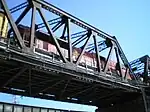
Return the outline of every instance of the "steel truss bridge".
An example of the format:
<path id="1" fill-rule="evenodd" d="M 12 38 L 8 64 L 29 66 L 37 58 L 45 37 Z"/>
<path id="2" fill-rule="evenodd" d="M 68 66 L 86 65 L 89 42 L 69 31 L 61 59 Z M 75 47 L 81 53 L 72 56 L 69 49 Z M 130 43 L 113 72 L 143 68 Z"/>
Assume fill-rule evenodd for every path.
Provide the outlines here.
<path id="1" fill-rule="evenodd" d="M 6 93 L 46 99 L 84 104 L 97 106 L 102 108 L 123 103 L 129 101 L 134 100 L 142 94 L 139 85 L 136 81 L 127 59 L 120 46 L 115 36 L 112 36 L 75 17 L 68 13 L 56 7 L 51 4 L 41 0 L 30 0 L 15 7 L 11 9 L 9 9 L 5 0 L 1 0 L 0 2 L 2 5 L 2 10 L 7 17 L 10 27 L 8 33 L 8 37 L 3 41 L 5 42 L 0 42 L 0 91 Z M 47 56 L 40 55 L 38 50 L 35 46 L 35 39 L 38 38 L 49 43 L 53 44 L 57 49 L 60 60 L 54 57 L 53 57 L 51 53 L 47 53 Z M 28 45 L 24 40 L 22 35 L 18 27 L 20 25 L 22 20 L 31 10 L 31 19 L 30 17 L 31 24 L 28 25 L 30 29 Z M 96 57 L 96 66 L 94 70 L 88 69 L 88 67 L 81 67 L 80 62 L 85 53 L 86 52 L 94 52 Z M 114 55 L 117 61 L 116 68 L 117 72 L 110 75 L 108 72 L 109 64 L 112 55 Z M 73 60 L 73 51 L 75 47 L 81 49 L 76 60 Z M 106 50 L 109 53 L 105 56 L 106 60 L 103 68 L 101 58 L 103 57 L 102 52 Z M 24 10 L 20 14 L 17 19 L 13 19 L 12 14 L 22 9 Z M 62 53 L 62 48 L 67 49 L 68 55 L 67 57 Z M 51 16 L 46 17 L 45 11 L 50 14 L 53 14 L 55 18 L 49 17 Z M 41 24 L 36 21 L 38 15 L 42 22 Z M 45 34 L 41 33 L 43 29 L 47 30 Z M 129 81 L 127 78 L 127 74 L 129 74 L 131 79 Z M 12 45 L 12 39 L 16 43 Z M 121 69 L 123 65 L 125 72 Z M 55 37 L 59 32 L 59 36 Z"/>
<path id="2" fill-rule="evenodd" d="M 133 73 L 134 72 L 137 78 L 138 77 L 140 76 L 143 77 L 144 82 L 149 82 L 150 70 L 150 57 L 147 55 L 144 56 L 135 60 L 131 62 L 130 63 Z"/>

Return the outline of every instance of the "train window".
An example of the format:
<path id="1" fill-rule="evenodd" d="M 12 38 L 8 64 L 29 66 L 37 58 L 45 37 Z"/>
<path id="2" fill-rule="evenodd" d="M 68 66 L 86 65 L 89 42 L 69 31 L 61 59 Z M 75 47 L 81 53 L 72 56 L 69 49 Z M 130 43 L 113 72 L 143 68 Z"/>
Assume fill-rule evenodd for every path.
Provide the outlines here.
<path id="1" fill-rule="evenodd" d="M 4 107 L 4 112 L 12 112 L 12 105 L 5 104 Z"/>
<path id="2" fill-rule="evenodd" d="M 33 108 L 33 112 L 40 112 L 40 108 Z"/>
<path id="3" fill-rule="evenodd" d="M 3 112 L 3 104 L 0 104 L 0 112 Z"/>
<path id="4" fill-rule="evenodd" d="M 31 112 L 31 107 L 24 107 L 24 112 Z"/>
<path id="5" fill-rule="evenodd" d="M 47 112 L 47 109 L 41 109 L 41 112 Z"/>
<path id="6" fill-rule="evenodd" d="M 43 49 L 48 50 L 48 43 L 43 41 Z"/>
<path id="7" fill-rule="evenodd" d="M 49 111 L 47 112 L 55 112 L 55 110 L 49 109 Z"/>
<path id="8" fill-rule="evenodd" d="M 21 106 L 14 106 L 14 112 L 22 112 L 23 111 L 23 107 Z"/>

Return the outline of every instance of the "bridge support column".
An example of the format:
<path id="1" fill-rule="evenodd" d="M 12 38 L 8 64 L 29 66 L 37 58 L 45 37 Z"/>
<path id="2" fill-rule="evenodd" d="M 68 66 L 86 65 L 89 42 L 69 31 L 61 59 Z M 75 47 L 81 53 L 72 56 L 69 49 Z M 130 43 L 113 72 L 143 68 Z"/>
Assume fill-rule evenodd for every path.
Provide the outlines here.
<path id="1" fill-rule="evenodd" d="M 100 108 L 100 107 L 94 111 L 97 112 L 147 112 L 145 111 L 144 102 L 142 96 L 141 96 L 135 100 L 133 100 L 129 102 L 117 104 L 115 105 L 111 105 L 110 107 L 104 108 Z"/>

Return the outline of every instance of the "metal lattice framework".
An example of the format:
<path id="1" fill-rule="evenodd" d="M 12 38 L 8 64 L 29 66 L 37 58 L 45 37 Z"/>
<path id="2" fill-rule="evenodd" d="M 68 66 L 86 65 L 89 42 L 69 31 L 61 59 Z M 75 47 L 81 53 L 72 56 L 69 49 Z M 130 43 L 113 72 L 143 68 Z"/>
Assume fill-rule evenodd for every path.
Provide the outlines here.
<path id="1" fill-rule="evenodd" d="M 135 60 L 131 62 L 130 63 L 131 67 L 133 70 L 136 76 L 136 77 L 140 77 L 144 78 L 144 82 L 148 82 L 150 74 L 150 59 L 148 55 L 146 55 L 142 57 Z"/>
<path id="2" fill-rule="evenodd" d="M 99 106 L 119 103 L 134 98 L 138 95 L 139 87 L 131 85 L 127 80 L 127 74 L 129 74 L 132 78 L 130 66 L 127 59 L 124 54 L 116 38 L 94 27 L 58 8 L 44 1 L 38 0 L 30 0 L 15 7 L 9 10 L 7 4 L 5 0 L 1 0 L 2 8 L 9 21 L 10 28 L 8 32 L 8 37 L 5 43 L 0 43 L 1 71 L 0 70 L 1 80 L 0 87 L 2 92 L 4 92 L 22 95 L 56 100 L 87 104 Z M 47 53 L 48 57 L 42 57 L 37 54 L 38 50 L 35 46 L 35 41 L 37 38 L 41 40 L 52 44 L 57 48 L 59 61 L 56 61 L 51 53 Z M 31 23 L 29 26 L 29 36 L 28 44 L 26 43 L 22 34 L 19 29 L 21 21 L 27 14 L 31 9 Z M 87 51 L 89 53 L 94 53 L 96 61 L 96 66 L 94 70 L 90 71 L 86 66 L 84 70 L 80 65 L 81 60 Z M 117 61 L 116 64 L 116 73 L 117 77 L 113 78 L 113 75 L 108 74 L 109 64 L 112 55 L 115 55 Z M 106 50 L 109 50 L 104 63 L 104 67 L 102 67 L 101 52 Z M 12 14 L 19 10 L 24 8 L 23 12 L 19 16 L 16 20 L 14 20 Z M 46 11 L 53 14 L 58 17 L 50 20 L 50 16 L 47 21 L 44 11 Z M 79 48 L 81 50 L 74 61 L 73 59 L 73 52 L 75 48 Z M 43 23 L 37 23 L 36 21 L 38 13 Z M 62 48 L 67 49 L 68 55 L 67 58 L 62 51 Z M 41 30 L 45 28 L 47 32 L 42 34 Z M 60 36 L 56 37 L 58 29 Z M 75 29 L 72 26 L 79 27 Z M 128 95 L 128 98 L 123 97 Z M 122 68 L 126 71 L 124 73 Z"/>

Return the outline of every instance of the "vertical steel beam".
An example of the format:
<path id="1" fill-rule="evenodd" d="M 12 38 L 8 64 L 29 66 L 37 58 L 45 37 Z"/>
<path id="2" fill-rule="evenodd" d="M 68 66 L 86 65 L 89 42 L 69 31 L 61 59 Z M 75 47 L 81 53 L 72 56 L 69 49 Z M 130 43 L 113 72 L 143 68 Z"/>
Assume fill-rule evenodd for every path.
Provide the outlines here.
<path id="1" fill-rule="evenodd" d="M 127 78 L 127 74 L 129 73 L 129 68 L 126 68 L 125 75 L 124 76 L 124 80 L 128 79 Z"/>
<path id="2" fill-rule="evenodd" d="M 105 75 L 108 69 L 109 60 L 110 60 L 112 54 L 114 49 L 114 45 L 112 45 L 109 52 L 105 65 L 104 69 L 104 73 Z"/>
<path id="3" fill-rule="evenodd" d="M 149 59 L 146 55 L 144 62 L 145 60 L 144 65 L 144 82 L 147 82 L 148 78 L 148 67 L 149 63 Z"/>
<path id="4" fill-rule="evenodd" d="M 36 8 L 33 3 L 32 13 L 31 20 L 31 24 L 30 37 L 29 46 L 32 50 L 33 48 L 35 35 L 35 18 Z"/>
<path id="5" fill-rule="evenodd" d="M 71 40 L 70 27 L 70 19 L 67 18 L 67 24 L 66 22 L 67 26 L 67 30 L 68 42 L 68 47 L 69 49 L 68 50 L 68 54 L 69 60 L 72 64 L 72 44 Z"/>
<path id="6" fill-rule="evenodd" d="M 7 4 L 6 4 L 5 0 L 0 0 L 0 2 L 2 5 L 7 17 L 10 24 L 16 36 L 18 43 L 21 48 L 25 48 L 25 45 L 22 38 L 21 37 L 20 33 L 12 17 L 10 12 L 9 12 Z"/>
<path id="7" fill-rule="evenodd" d="M 101 72 L 101 65 L 99 52 L 98 43 L 95 35 L 93 35 L 94 42 L 95 46 L 96 55 L 97 67 L 98 72 Z"/>
<path id="8" fill-rule="evenodd" d="M 60 55 L 60 56 L 65 64 L 66 62 L 67 64 L 67 61 L 63 54 L 62 53 L 60 46 L 57 40 L 54 36 L 47 21 L 46 20 L 41 10 L 41 8 L 37 8 L 40 15 L 43 21 L 46 26 L 47 29 L 50 35 L 50 38 L 52 38 Z"/>
<path id="9" fill-rule="evenodd" d="M 144 103 L 145 112 L 148 112 L 148 104 L 146 100 L 145 88 L 140 87 L 141 90 Z"/>
<path id="10" fill-rule="evenodd" d="M 87 37 L 88 37 L 84 45 L 83 46 L 82 52 L 80 54 L 77 59 L 76 64 L 77 65 L 78 65 L 83 55 L 87 45 L 91 37 L 91 31 L 89 31 Z"/>
<path id="11" fill-rule="evenodd" d="M 31 84 L 32 86 L 31 79 L 32 81 L 31 76 L 31 68 L 29 68 L 29 83 L 28 81 L 29 89 L 29 95 L 32 95 L 32 91 Z"/>

